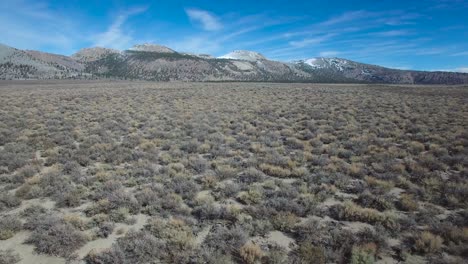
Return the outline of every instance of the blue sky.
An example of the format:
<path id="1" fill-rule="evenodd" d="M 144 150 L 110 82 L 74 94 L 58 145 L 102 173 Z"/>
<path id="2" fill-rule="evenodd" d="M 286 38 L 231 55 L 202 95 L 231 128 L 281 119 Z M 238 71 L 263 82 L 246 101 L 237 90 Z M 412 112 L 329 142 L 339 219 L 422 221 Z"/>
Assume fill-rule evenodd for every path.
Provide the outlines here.
<path id="1" fill-rule="evenodd" d="M 3 0 L 0 4 L 0 43 L 23 49 L 35 49 L 55 53 L 69 55 L 84 47 L 100 46 L 125 50 L 135 44 L 148 42 L 165 45 L 179 51 L 206 53 L 219 56 L 236 49 L 246 49 L 260 52 L 270 59 L 286 61 L 322 56 L 329 57 L 342 57 L 362 62 L 404 69 L 468 71 L 468 0 L 421 0 L 389 1 L 385 0 L 361 1 L 301 1 L 251 0 L 223 1 L 203 0 L 181 1 L 124 1 L 30 0 Z"/>

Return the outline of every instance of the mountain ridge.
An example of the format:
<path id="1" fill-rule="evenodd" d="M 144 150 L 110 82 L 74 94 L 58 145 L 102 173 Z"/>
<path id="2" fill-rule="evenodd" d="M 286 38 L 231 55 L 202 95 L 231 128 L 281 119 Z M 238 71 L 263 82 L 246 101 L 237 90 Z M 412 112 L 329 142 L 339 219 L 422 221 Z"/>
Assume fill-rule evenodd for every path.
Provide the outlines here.
<path id="1" fill-rule="evenodd" d="M 0 79 L 58 79 L 71 78 L 94 79 L 105 78 L 159 81 L 251 81 L 282 82 L 375 83 L 402 84 L 468 84 L 468 73 L 436 72 L 392 69 L 376 65 L 372 65 L 341 58 L 331 58 L 319 57 L 290 62 L 272 61 L 256 51 L 237 50 L 216 58 L 207 54 L 181 53 L 161 45 L 146 43 L 136 45 L 129 49 L 122 51 L 100 47 L 84 48 L 69 56 L 31 50 L 22 50 L 0 44 Z"/>

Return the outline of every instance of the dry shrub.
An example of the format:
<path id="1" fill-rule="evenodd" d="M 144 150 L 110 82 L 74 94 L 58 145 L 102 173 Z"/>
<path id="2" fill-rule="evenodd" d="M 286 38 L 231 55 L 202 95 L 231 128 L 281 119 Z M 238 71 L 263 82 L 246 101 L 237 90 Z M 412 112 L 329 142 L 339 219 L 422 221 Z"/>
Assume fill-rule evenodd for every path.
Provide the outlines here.
<path id="1" fill-rule="evenodd" d="M 216 177 L 212 175 L 206 175 L 201 178 L 201 182 L 204 188 L 214 188 L 218 182 Z"/>
<path id="2" fill-rule="evenodd" d="M 91 264 L 116 263 L 122 264 L 125 263 L 168 263 L 163 261 L 167 256 L 166 244 L 161 240 L 156 238 L 148 232 L 130 230 L 124 237 L 120 237 L 112 246 L 112 248 L 101 252 L 91 251 L 85 258 L 86 263 Z"/>
<path id="3" fill-rule="evenodd" d="M 299 246 L 298 250 L 298 254 L 301 261 L 301 263 L 320 264 L 325 264 L 326 262 L 326 258 L 324 249 L 320 247 L 316 246 L 309 241 L 303 241 Z"/>
<path id="4" fill-rule="evenodd" d="M 111 205 L 108 199 L 106 198 L 104 199 L 99 200 L 91 205 L 85 209 L 85 214 L 86 212 L 87 216 L 92 216 L 98 214 L 105 214 L 109 213 Z"/>
<path id="5" fill-rule="evenodd" d="M 415 155 L 415 154 L 419 154 L 421 152 L 425 150 L 425 148 L 424 144 L 421 143 L 416 141 L 413 141 L 409 143 L 408 149 L 411 153 Z"/>
<path id="6" fill-rule="evenodd" d="M 286 249 L 276 243 L 273 243 L 271 247 L 269 249 L 268 254 L 264 262 L 266 263 L 273 264 L 284 264 L 288 263 L 288 255 Z"/>
<path id="7" fill-rule="evenodd" d="M 349 166 L 348 167 L 348 172 L 351 176 L 358 177 L 362 177 L 363 170 L 363 166 L 364 167 L 362 163 L 353 163 Z"/>
<path id="8" fill-rule="evenodd" d="M 41 218 L 35 219 L 28 223 L 28 227 L 33 230 L 30 236 L 25 242 L 35 245 L 35 250 L 40 253 L 57 256 L 66 257 L 70 256 L 74 251 L 84 245 L 87 240 L 86 236 L 78 231 L 70 224 L 58 218 L 44 216 Z"/>
<path id="9" fill-rule="evenodd" d="M 356 246 L 353 247 L 352 252 L 350 264 L 371 264 L 375 263 L 375 257 L 377 249 L 377 247 L 375 243 L 367 243 L 367 244 Z"/>
<path id="10" fill-rule="evenodd" d="M 171 250 L 191 250 L 194 246 L 194 236 L 192 230 L 183 220 L 177 219 L 172 219 L 168 221 L 156 218 L 152 218 L 144 228 L 156 237 L 161 239 L 167 242 Z"/>
<path id="11" fill-rule="evenodd" d="M 387 181 L 374 178 L 376 177 L 367 176 L 366 175 L 365 180 L 371 187 L 380 188 L 387 192 L 390 191 L 394 186 L 394 184 L 395 183 Z"/>
<path id="12" fill-rule="evenodd" d="M 418 235 L 420 236 L 415 239 L 414 243 L 414 247 L 415 251 L 422 253 L 436 253 L 440 251 L 442 247 L 443 240 L 440 236 L 432 234 L 431 232 L 425 231 L 421 233 Z"/>
<path id="13" fill-rule="evenodd" d="M 408 211 L 414 211 L 418 209 L 418 202 L 414 200 L 413 196 L 409 194 L 402 194 L 399 201 L 399 208 L 400 206 L 401 210 Z"/>
<path id="14" fill-rule="evenodd" d="M 199 153 L 203 154 L 209 152 L 211 148 L 210 144 L 206 143 L 202 143 L 204 144 L 199 145 L 197 150 L 198 152 Z"/>
<path id="15" fill-rule="evenodd" d="M 276 229 L 281 231 L 290 232 L 294 227 L 300 220 L 298 216 L 290 212 L 281 212 L 277 214 L 272 217 L 271 222 L 275 228 Z"/>
<path id="16" fill-rule="evenodd" d="M 251 205 L 252 204 L 256 204 L 260 203 L 263 197 L 263 193 L 261 189 L 260 188 L 252 187 L 246 192 L 242 192 L 239 196 L 239 200 L 245 204 Z"/>
<path id="17" fill-rule="evenodd" d="M 13 264 L 19 262 L 21 259 L 22 258 L 18 255 L 20 254 L 14 253 L 12 249 L 6 250 L 0 249 L 0 264 Z"/>
<path id="18" fill-rule="evenodd" d="M 12 237 L 18 232 L 22 229 L 22 225 L 20 221 L 17 217 L 13 216 L 2 216 L 0 219 L 0 240 L 4 240 L 8 239 Z"/>
<path id="19" fill-rule="evenodd" d="M 70 224 L 76 228 L 80 230 L 84 230 L 87 229 L 88 223 L 87 221 L 78 215 L 76 214 L 68 214 L 63 217 L 64 221 Z"/>
<path id="20" fill-rule="evenodd" d="M 239 249 L 239 254 L 243 261 L 248 264 L 252 264 L 256 263 L 262 258 L 264 254 L 260 247 L 256 244 L 249 242 L 245 244 Z"/>
<path id="21" fill-rule="evenodd" d="M 222 180 L 235 177 L 235 175 L 236 177 L 238 172 L 236 168 L 234 168 L 229 165 L 217 165 L 215 170 L 216 172 L 216 174 L 220 180 Z"/>
<path id="22" fill-rule="evenodd" d="M 18 206 L 21 204 L 21 200 L 16 197 L 15 195 L 11 195 L 5 192 L 5 193 L 0 194 L 0 212 L 6 210 L 6 209 L 10 209 Z"/>

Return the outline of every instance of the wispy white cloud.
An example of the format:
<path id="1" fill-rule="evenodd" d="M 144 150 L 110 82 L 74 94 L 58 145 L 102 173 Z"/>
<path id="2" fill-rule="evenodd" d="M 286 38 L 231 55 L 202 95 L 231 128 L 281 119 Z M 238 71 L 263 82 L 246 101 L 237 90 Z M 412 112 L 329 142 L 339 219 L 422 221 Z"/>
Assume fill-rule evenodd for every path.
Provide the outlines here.
<path id="1" fill-rule="evenodd" d="M 196 53 L 208 53 L 217 56 L 222 55 L 234 49 L 255 49 L 258 45 L 270 41 L 266 38 L 274 38 L 278 40 L 284 38 L 281 34 L 277 35 L 263 35 L 263 38 L 253 32 L 261 32 L 266 28 L 278 25 L 285 25 L 297 21 L 302 18 L 294 17 L 273 17 L 269 14 L 263 13 L 244 15 L 237 13 L 219 14 L 215 14 L 205 11 L 220 24 L 220 28 L 216 30 L 207 30 L 203 32 L 198 31 L 186 34 L 178 38 L 174 38 L 164 43 L 178 51 L 190 51 Z M 193 22 L 199 23 L 203 26 L 201 22 L 192 19 Z M 193 9 L 199 11 L 201 9 Z"/>
<path id="2" fill-rule="evenodd" d="M 123 26 L 129 17 L 145 12 L 147 9 L 147 7 L 137 7 L 121 12 L 105 32 L 97 33 L 93 38 L 93 45 L 103 47 L 118 49 L 124 49 L 128 47 L 134 40 L 130 33 L 125 31 L 123 28 Z"/>
<path id="3" fill-rule="evenodd" d="M 223 26 L 217 17 L 213 14 L 205 10 L 197 9 L 193 8 L 189 8 L 185 10 L 187 15 L 193 22 L 200 23 L 203 29 L 209 31 L 214 31 L 219 30 L 223 28 Z"/>
<path id="4" fill-rule="evenodd" d="M 406 36 L 411 34 L 412 33 L 407 30 L 389 30 L 391 31 L 387 31 L 377 32 L 373 34 L 376 36 L 387 37 L 391 37 Z"/>
<path id="5" fill-rule="evenodd" d="M 464 52 L 459 52 L 451 54 L 451 56 L 468 56 L 468 51 L 462 51 Z"/>
<path id="6" fill-rule="evenodd" d="M 296 41 L 290 41 L 289 44 L 294 47 L 299 48 L 301 48 L 315 44 L 318 44 L 330 39 L 330 38 L 334 36 L 336 34 L 326 34 L 326 35 L 314 37 L 312 38 L 308 38 Z"/>
<path id="7" fill-rule="evenodd" d="M 416 21 L 424 16 L 418 13 L 410 13 L 398 10 L 395 11 L 381 12 L 380 12 L 378 17 L 379 18 L 375 20 L 376 23 L 383 24 L 389 26 L 396 26 L 411 25 L 416 23 Z"/>
<path id="8" fill-rule="evenodd" d="M 374 13 L 363 10 L 358 10 L 356 11 L 352 11 L 346 12 L 338 16 L 335 16 L 327 20 L 320 23 L 321 26 L 330 26 L 345 23 L 354 21 L 359 20 L 373 16 L 377 15 Z"/>
<path id="9" fill-rule="evenodd" d="M 322 57 L 335 57 L 339 55 L 341 53 L 337 51 L 323 51 L 319 53 L 319 56 Z"/>
<path id="10" fill-rule="evenodd" d="M 66 53 L 73 49 L 77 35 L 75 25 L 73 21 L 64 16 L 60 13 L 50 9 L 47 5 L 39 1 L 0 1 L 0 33 L 2 31 L 1 42 L 21 49 L 51 49 L 58 53 Z"/>
<path id="11" fill-rule="evenodd" d="M 210 41 L 210 37 L 205 35 L 195 35 L 191 36 L 187 36 L 179 39 L 175 39 L 172 41 L 162 43 L 168 46 L 179 52 L 184 52 L 202 54 L 212 54 L 216 53 L 220 51 L 222 47 L 221 43 L 218 41 Z"/>

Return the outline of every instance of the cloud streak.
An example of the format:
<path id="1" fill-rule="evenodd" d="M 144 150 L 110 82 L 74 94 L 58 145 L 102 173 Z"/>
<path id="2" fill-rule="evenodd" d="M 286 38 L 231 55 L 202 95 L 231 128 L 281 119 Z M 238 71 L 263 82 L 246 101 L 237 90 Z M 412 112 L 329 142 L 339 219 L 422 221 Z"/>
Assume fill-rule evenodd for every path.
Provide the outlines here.
<path id="1" fill-rule="evenodd" d="M 211 13 L 207 11 L 199 9 L 191 8 L 189 8 L 185 10 L 187 15 L 190 19 L 192 21 L 200 24 L 204 30 L 209 31 L 215 31 L 219 30 L 223 28 L 223 26 L 217 17 Z"/>
<path id="2" fill-rule="evenodd" d="M 0 42 L 22 49 L 53 49 L 57 52 L 66 53 L 72 49 L 76 39 L 75 25 L 60 13 L 54 11 L 50 9 L 45 5 L 39 2 L 16 1 L 12 2 L 0 2 L 0 30 L 2 34 Z"/>
<path id="3" fill-rule="evenodd" d="M 95 46 L 111 48 L 118 49 L 122 49 L 127 48 L 130 43 L 134 40 L 130 33 L 124 31 L 123 26 L 129 17 L 145 12 L 147 9 L 147 7 L 138 7 L 127 10 L 121 13 L 108 28 L 105 32 L 99 33 L 94 37 L 93 45 Z"/>
<path id="4" fill-rule="evenodd" d="M 316 44 L 322 43 L 327 40 L 336 35 L 334 34 L 326 34 L 326 35 L 310 38 L 303 39 L 298 41 L 290 41 L 289 43 L 292 47 L 301 48 Z"/>

